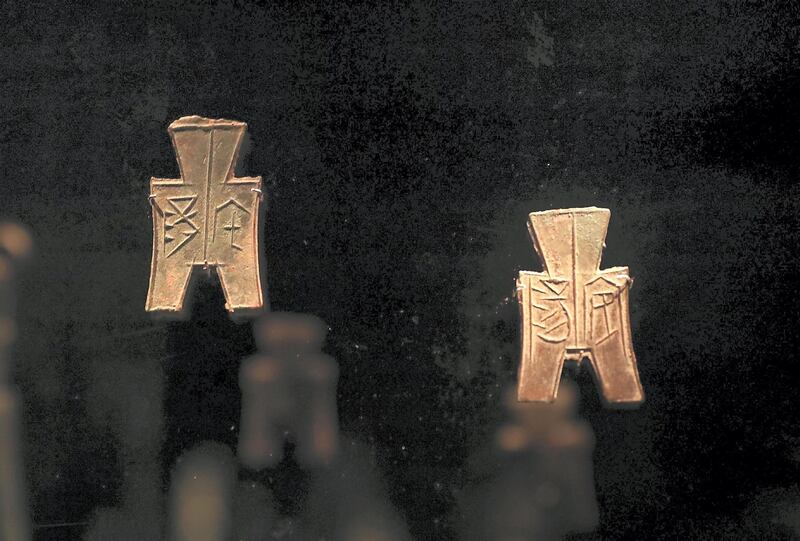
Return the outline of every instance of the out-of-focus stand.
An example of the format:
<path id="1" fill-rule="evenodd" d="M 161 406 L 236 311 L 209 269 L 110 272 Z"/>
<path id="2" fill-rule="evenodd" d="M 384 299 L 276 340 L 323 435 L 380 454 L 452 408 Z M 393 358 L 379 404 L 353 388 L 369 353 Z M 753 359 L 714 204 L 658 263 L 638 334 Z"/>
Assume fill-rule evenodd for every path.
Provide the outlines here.
<path id="1" fill-rule="evenodd" d="M 19 266 L 30 254 L 32 247 L 32 241 L 28 232 L 20 226 L 12 223 L 0 223 L 0 538 L 4 541 L 26 541 L 30 539 L 30 527 L 24 485 L 24 473 L 20 450 L 21 445 L 20 420 L 21 401 L 18 392 L 12 382 L 11 348 L 16 336 L 14 282 Z"/>
<path id="2" fill-rule="evenodd" d="M 594 436 L 588 424 L 577 417 L 578 394 L 575 385 L 563 379 L 556 401 L 552 404 L 517 402 L 515 389 L 507 389 L 504 399 L 506 419 L 498 428 L 493 441 L 470 459 L 473 488 L 462 500 L 462 539 L 469 541 L 514 541 L 522 539 L 557 540 L 569 534 L 590 532 L 598 526 L 598 509 L 594 486 L 592 458 L 594 447 Z"/>
<path id="3" fill-rule="evenodd" d="M 244 465 L 252 469 L 259 469 L 276 465 L 283 457 L 284 433 L 293 438 L 296 445 L 296 456 L 301 466 L 312 467 L 329 462 L 336 454 L 338 447 L 338 419 L 336 407 L 336 389 L 338 378 L 338 367 L 335 360 L 321 352 L 327 332 L 327 326 L 313 315 L 289 313 L 272 313 L 254 322 L 254 333 L 259 353 L 244 360 L 240 370 L 240 384 L 242 392 L 242 405 L 239 458 Z"/>
<path id="4" fill-rule="evenodd" d="M 311 314 L 271 313 L 254 322 L 254 334 L 260 352 L 243 360 L 240 371 L 242 405 L 238 460 L 256 478 L 267 472 L 277 472 L 297 480 L 289 497 L 296 511 L 279 517 L 274 514 L 276 536 L 293 541 L 324 538 L 345 541 L 405 541 L 409 538 L 405 524 L 389 502 L 368 447 L 340 435 L 337 408 L 337 386 L 339 370 L 336 360 L 322 352 L 328 329 L 324 322 Z M 286 439 L 294 443 L 293 459 L 298 468 L 286 467 L 292 460 L 283 453 Z"/>

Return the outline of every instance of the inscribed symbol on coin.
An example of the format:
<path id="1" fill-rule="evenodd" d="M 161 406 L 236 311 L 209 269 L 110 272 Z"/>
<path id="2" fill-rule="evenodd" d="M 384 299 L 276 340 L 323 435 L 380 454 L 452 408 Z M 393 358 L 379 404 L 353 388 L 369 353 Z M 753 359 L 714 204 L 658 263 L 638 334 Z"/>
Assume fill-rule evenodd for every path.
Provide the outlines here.
<path id="1" fill-rule="evenodd" d="M 631 282 L 627 266 L 600 270 L 599 266 L 610 214 L 608 209 L 591 207 L 530 213 L 529 229 L 535 248 L 543 263 L 544 272 L 521 271 L 517 280 L 517 296 L 520 308 L 522 333 L 518 388 L 518 400 L 551 402 L 555 400 L 564 360 L 581 361 L 586 358 L 591 366 L 602 397 L 608 405 L 622 407 L 638 405 L 644 400 L 633 349 L 629 318 L 628 294 Z"/>
<path id="2" fill-rule="evenodd" d="M 216 268 L 225 295 L 227 311 L 237 313 L 257 310 L 263 307 L 259 250 L 259 209 L 261 201 L 261 177 L 234 177 L 234 171 L 240 146 L 247 127 L 245 123 L 192 116 L 180 118 L 168 127 L 180 170 L 180 179 L 152 178 L 150 184 L 153 213 L 153 251 L 150 283 L 146 307 L 147 311 L 178 315 L 182 311 L 190 278 L 195 267 Z"/>

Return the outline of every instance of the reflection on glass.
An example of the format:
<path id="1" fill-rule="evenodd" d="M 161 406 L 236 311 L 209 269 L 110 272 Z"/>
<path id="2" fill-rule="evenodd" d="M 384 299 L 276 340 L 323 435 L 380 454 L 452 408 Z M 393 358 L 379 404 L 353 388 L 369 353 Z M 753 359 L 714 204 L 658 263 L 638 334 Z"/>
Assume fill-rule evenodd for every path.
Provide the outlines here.
<path id="1" fill-rule="evenodd" d="M 515 389 L 509 387 L 504 394 L 506 419 L 497 430 L 494 441 L 476 453 L 470 460 L 473 485 L 462 501 L 462 539 L 478 541 L 556 540 L 570 533 L 588 532 L 597 527 L 598 513 L 593 480 L 592 456 L 594 437 L 588 424 L 576 418 L 577 394 L 574 384 L 567 380 L 562 380 L 557 399 L 553 404 L 517 402 Z"/>
<path id="2" fill-rule="evenodd" d="M 242 392 L 242 415 L 239 448 L 239 457 L 243 464 L 253 469 L 273 466 L 281 460 L 285 432 L 296 442 L 296 456 L 299 463 L 309 467 L 326 463 L 334 457 L 337 449 L 338 419 L 336 409 L 336 388 L 338 377 L 338 367 L 334 359 L 320 352 L 327 333 L 327 326 L 318 318 L 307 314 L 275 313 L 258 320 L 253 326 L 259 353 L 244 360 L 240 372 L 240 384 Z"/>
<path id="3" fill-rule="evenodd" d="M 32 239 L 27 231 L 19 225 L 11 223 L 0 223 L 0 539 L 7 541 L 25 541 L 30 539 L 27 505 L 24 487 L 24 476 L 20 450 L 20 432 L 19 428 L 21 401 L 18 393 L 11 380 L 12 371 L 10 349 L 16 337 L 16 325 L 14 315 L 15 307 L 13 285 L 17 266 L 29 256 L 32 248 Z"/>

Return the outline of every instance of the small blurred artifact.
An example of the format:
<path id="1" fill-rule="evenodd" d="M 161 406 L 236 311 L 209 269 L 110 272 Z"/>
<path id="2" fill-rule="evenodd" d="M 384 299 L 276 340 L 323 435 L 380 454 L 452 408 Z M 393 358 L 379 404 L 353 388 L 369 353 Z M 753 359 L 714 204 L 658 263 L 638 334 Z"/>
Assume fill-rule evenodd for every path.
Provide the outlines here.
<path id="1" fill-rule="evenodd" d="M 410 537 L 405 524 L 391 503 L 378 473 L 375 456 L 368 447 L 350 438 L 342 437 L 340 449 L 329 465 L 310 471 L 310 487 L 305 509 L 300 518 L 305 530 L 305 540 L 329 539 L 339 541 L 409 541 Z"/>
<path id="2" fill-rule="evenodd" d="M 179 317 L 184 315 L 184 299 L 195 267 L 216 268 L 226 300 L 226 309 L 235 317 L 263 309 L 264 305 L 261 282 L 260 233 L 262 190 L 261 177 L 235 177 L 234 173 L 239 151 L 247 126 L 244 122 L 188 116 L 174 121 L 168 128 L 182 176 L 177 179 L 151 178 L 149 197 L 153 211 L 153 246 L 150 283 L 146 306 L 147 311 Z"/>
<path id="3" fill-rule="evenodd" d="M 20 266 L 30 255 L 32 250 L 32 240 L 27 230 L 19 225 L 8 222 L 0 222 L 0 541 L 25 541 L 30 539 L 30 529 L 24 484 L 24 472 L 20 450 L 22 441 L 19 427 L 21 403 L 19 395 L 12 382 L 13 374 L 11 363 L 11 347 L 16 337 L 14 281 Z"/>
<path id="4" fill-rule="evenodd" d="M 284 434 L 291 436 L 296 446 L 296 459 L 302 467 L 312 467 L 327 463 L 335 456 L 338 446 L 338 419 L 336 405 L 336 392 L 338 377 L 338 366 L 335 360 L 321 352 L 327 333 L 327 326 L 318 318 L 312 315 L 291 313 L 271 313 L 254 322 L 254 332 L 259 353 L 243 360 L 240 371 L 240 385 L 242 393 L 241 425 L 238 455 L 243 465 L 255 470 L 276 465 L 283 458 Z"/>
<path id="5" fill-rule="evenodd" d="M 233 512 L 234 492 L 236 485 L 236 465 L 233 455 L 227 447 L 214 443 L 205 443 L 185 453 L 178 459 L 173 471 L 170 493 L 170 517 L 171 529 L 168 537 L 169 541 L 221 541 L 229 538 L 233 525 Z"/>
<path id="6" fill-rule="evenodd" d="M 571 381 L 566 380 L 561 382 L 561 391 L 553 404 L 518 402 L 513 388 L 507 389 L 504 398 L 507 419 L 497 430 L 494 441 L 470 458 L 473 487 L 464 497 L 461 506 L 463 541 L 485 541 L 558 540 L 569 534 L 592 532 L 598 525 L 598 510 L 594 487 L 592 458 L 594 438 L 589 425 L 576 417 L 577 389 Z"/>
<path id="7" fill-rule="evenodd" d="M 521 318 L 521 356 L 518 380 L 518 397 L 519 401 L 550 402 L 555 401 L 564 362 L 588 360 L 604 403 L 610 407 L 635 407 L 645 400 L 633 351 L 629 315 L 629 289 L 632 282 L 627 267 L 614 267 L 600 271 L 599 267 L 610 215 L 609 209 L 589 207 L 535 212 L 529 214 L 529 230 L 535 249 L 543 264 L 544 272 L 520 271 L 516 286 Z"/>

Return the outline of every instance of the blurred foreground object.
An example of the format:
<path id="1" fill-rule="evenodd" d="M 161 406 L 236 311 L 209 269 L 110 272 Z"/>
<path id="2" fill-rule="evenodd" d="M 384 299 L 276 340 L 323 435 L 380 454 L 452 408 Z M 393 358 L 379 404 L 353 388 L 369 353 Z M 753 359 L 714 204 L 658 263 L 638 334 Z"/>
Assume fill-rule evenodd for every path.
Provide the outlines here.
<path id="1" fill-rule="evenodd" d="M 96 365 L 104 370 L 95 372 L 95 378 L 89 391 L 88 411 L 98 424 L 109 428 L 119 445 L 117 455 L 122 475 L 118 507 L 105 507 L 97 509 L 93 520 L 83 537 L 87 541 L 138 541 L 146 539 L 163 539 L 164 501 L 159 461 L 163 434 L 164 413 L 163 408 L 164 376 L 159 362 L 141 357 L 134 362 L 128 357 L 132 349 L 122 348 L 109 353 L 96 352 L 103 362 Z"/>
<path id="2" fill-rule="evenodd" d="M 18 224 L 0 222 L 0 541 L 25 541 L 30 539 L 30 530 L 24 486 L 24 473 L 20 450 L 21 442 L 19 425 L 20 397 L 12 384 L 11 347 L 16 337 L 14 281 L 20 264 L 29 257 L 32 250 L 32 239 L 28 232 Z"/>
<path id="3" fill-rule="evenodd" d="M 170 493 L 170 541 L 228 541 L 233 525 L 233 514 L 234 492 L 236 484 L 236 466 L 232 453 L 225 446 L 215 443 L 205 443 L 185 453 L 178 459 L 173 471 Z"/>
<path id="4" fill-rule="evenodd" d="M 580 362 L 585 358 L 589 361 L 603 401 L 608 407 L 632 407 L 644 402 L 644 394 L 639 378 L 631 337 L 628 293 L 632 281 L 627 267 L 615 267 L 600 271 L 599 267 L 610 215 L 609 209 L 589 207 L 530 213 L 529 230 L 536 251 L 543 263 L 544 272 L 520 271 L 516 286 L 521 318 L 521 356 L 518 381 L 518 397 L 519 401 L 550 402 L 555 400 L 564 360 Z"/>
<path id="5" fill-rule="evenodd" d="M 169 541 L 228 541 L 232 539 L 246 541 L 266 541 L 273 539 L 274 517 L 274 502 L 270 493 L 264 486 L 256 482 L 237 482 L 237 466 L 234 455 L 227 446 L 214 442 L 204 442 L 180 456 L 173 469 L 170 493 L 170 522 Z"/>
<path id="6" fill-rule="evenodd" d="M 247 126 L 244 122 L 188 116 L 174 121 L 168 129 L 179 166 L 181 179 L 151 178 L 150 199 L 153 211 L 153 244 L 151 274 L 146 310 L 180 317 L 183 313 L 185 296 L 195 267 L 216 268 L 226 300 L 226 309 L 236 317 L 264 308 L 261 281 L 260 241 L 261 221 L 260 204 L 262 200 L 261 177 L 234 177 L 234 170 Z"/>
<path id="7" fill-rule="evenodd" d="M 514 389 L 509 388 L 503 396 L 508 420 L 498 428 L 494 442 L 472 457 L 470 464 L 476 486 L 465 498 L 461 508 L 463 520 L 463 540 L 478 541 L 558 540 L 569 534 L 590 532 L 598 526 L 598 510 L 594 486 L 592 459 L 594 437 L 588 424 L 576 418 L 577 389 L 570 381 L 563 381 L 561 391 L 553 405 L 517 402 Z"/>
<path id="8" fill-rule="evenodd" d="M 309 498 L 302 519 L 306 532 L 306 539 L 329 539 L 339 541 L 409 541 L 410 537 L 406 525 L 391 503 L 376 465 L 375 456 L 368 447 L 343 435 L 339 452 L 329 465 L 311 472 Z"/>
<path id="9" fill-rule="evenodd" d="M 336 407 L 336 390 L 338 379 L 338 367 L 335 360 L 321 352 L 328 329 L 323 321 L 313 315 L 288 313 L 274 313 L 262 317 L 254 323 L 254 334 L 260 353 L 243 360 L 240 371 L 240 385 L 242 393 L 241 425 L 238 452 L 240 461 L 249 468 L 257 470 L 277 464 L 282 459 L 285 430 L 295 439 L 297 462 L 306 468 L 324 464 L 333 459 L 338 447 L 338 417 Z"/>

